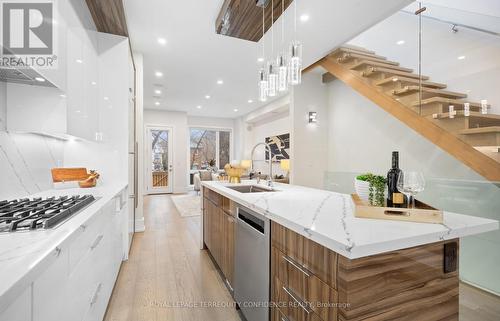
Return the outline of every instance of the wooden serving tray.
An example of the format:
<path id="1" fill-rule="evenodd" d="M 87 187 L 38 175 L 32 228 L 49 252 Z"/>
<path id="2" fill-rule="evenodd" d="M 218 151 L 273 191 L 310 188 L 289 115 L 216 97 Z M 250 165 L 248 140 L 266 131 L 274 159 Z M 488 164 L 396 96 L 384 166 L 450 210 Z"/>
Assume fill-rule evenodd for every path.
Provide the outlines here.
<path id="1" fill-rule="evenodd" d="M 366 218 L 390 220 L 404 221 L 426 223 L 443 224 L 443 211 L 434 208 L 422 202 L 415 200 L 415 209 L 387 207 L 380 207 L 372 206 L 366 203 L 356 194 L 351 194 L 353 200 L 355 205 L 355 212 L 354 216 L 360 218 Z"/>
<path id="2" fill-rule="evenodd" d="M 58 182 L 81 181 L 88 179 L 89 175 L 86 168 L 52 168 L 51 172 L 52 174 L 52 178 L 54 183 Z"/>

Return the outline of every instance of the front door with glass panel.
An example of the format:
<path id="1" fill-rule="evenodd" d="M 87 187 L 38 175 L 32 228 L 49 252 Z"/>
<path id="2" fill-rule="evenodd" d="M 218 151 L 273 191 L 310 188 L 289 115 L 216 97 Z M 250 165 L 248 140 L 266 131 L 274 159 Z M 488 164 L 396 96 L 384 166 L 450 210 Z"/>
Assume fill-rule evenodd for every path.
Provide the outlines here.
<path id="1" fill-rule="evenodd" d="M 146 134 L 148 145 L 148 150 L 146 162 L 147 171 L 146 176 L 148 180 L 147 189 L 148 194 L 163 193 L 172 193 L 173 170 L 172 159 L 172 129 L 165 127 L 147 127 Z"/>

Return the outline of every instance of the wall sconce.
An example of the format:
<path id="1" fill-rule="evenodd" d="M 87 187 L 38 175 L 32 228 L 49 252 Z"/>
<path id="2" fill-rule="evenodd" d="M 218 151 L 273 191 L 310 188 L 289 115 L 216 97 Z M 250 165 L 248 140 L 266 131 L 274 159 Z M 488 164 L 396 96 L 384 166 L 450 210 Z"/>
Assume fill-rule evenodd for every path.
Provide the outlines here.
<path id="1" fill-rule="evenodd" d="M 309 124 L 312 124 L 317 123 L 317 112 L 309 112 L 308 115 Z"/>

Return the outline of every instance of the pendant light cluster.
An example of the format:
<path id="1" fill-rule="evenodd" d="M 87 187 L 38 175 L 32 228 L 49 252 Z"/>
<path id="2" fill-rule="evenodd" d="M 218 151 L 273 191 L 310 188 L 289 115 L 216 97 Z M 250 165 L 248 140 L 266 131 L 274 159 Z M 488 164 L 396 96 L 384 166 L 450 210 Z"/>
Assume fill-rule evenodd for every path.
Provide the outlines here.
<path id="1" fill-rule="evenodd" d="M 274 29 L 272 26 L 274 23 L 274 0 L 271 0 L 271 38 L 272 38 L 271 55 L 272 59 L 266 63 L 265 61 L 262 67 L 259 71 L 259 101 L 266 102 L 268 97 L 273 97 L 288 90 L 290 85 L 294 86 L 301 84 L 302 58 L 302 46 L 300 42 L 296 40 L 292 41 L 287 52 L 285 48 L 284 37 L 285 28 L 284 23 L 284 0 L 282 0 L 282 16 L 281 45 L 282 49 L 275 59 L 274 44 Z M 265 57 L 265 43 L 264 39 L 265 31 L 265 10 L 263 6 L 262 11 L 262 57 Z M 296 20 L 297 0 L 294 0 L 294 34 L 296 38 L 297 23 Z"/>

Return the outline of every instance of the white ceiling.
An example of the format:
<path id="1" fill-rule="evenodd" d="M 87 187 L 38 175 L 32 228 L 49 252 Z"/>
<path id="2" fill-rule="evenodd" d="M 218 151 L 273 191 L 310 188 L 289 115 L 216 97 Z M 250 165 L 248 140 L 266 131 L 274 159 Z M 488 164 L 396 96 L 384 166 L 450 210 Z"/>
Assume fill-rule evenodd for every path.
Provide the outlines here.
<path id="1" fill-rule="evenodd" d="M 124 0 L 128 26 L 133 49 L 144 54 L 144 108 L 187 112 L 189 115 L 236 118 L 265 105 L 257 100 L 257 85 L 259 64 L 256 59 L 262 55 L 262 42 L 256 43 L 215 34 L 215 20 L 224 0 L 184 0 L 180 1 L 150 0 L 146 1 Z M 412 0 L 297 0 L 297 18 L 306 13 L 310 19 L 306 22 L 297 22 L 297 37 L 303 44 L 304 67 L 311 64 L 336 47 L 347 41 L 376 23 L 412 2 Z M 285 44 L 293 38 L 293 3 L 285 13 Z M 275 54 L 281 49 L 281 20 L 279 20 L 274 36 Z M 272 32 L 268 31 L 265 38 L 267 58 L 271 57 L 271 38 Z M 159 37 L 166 38 L 167 44 L 163 46 L 156 42 Z M 155 99 L 155 88 L 162 90 L 161 97 Z M 161 71 L 164 76 L 158 79 L 155 75 L 155 71 Z M 224 85 L 217 85 L 218 79 L 224 80 Z M 206 100 L 205 95 L 211 95 L 210 99 Z M 155 102 L 160 102 L 160 106 L 155 106 Z M 246 101 L 253 100 L 251 104 Z"/>

